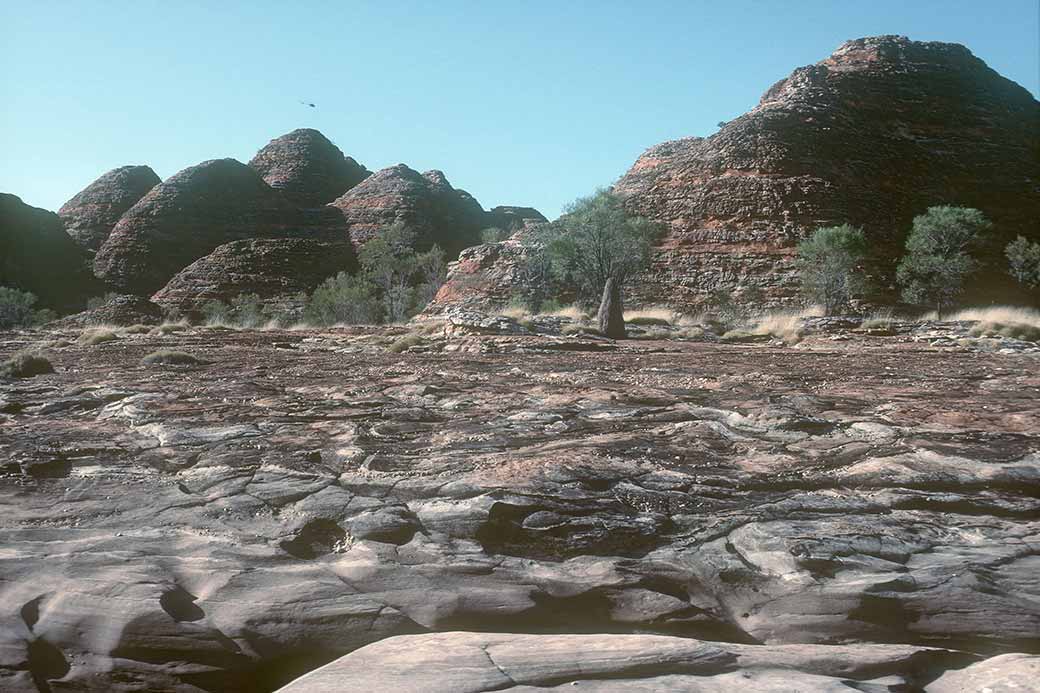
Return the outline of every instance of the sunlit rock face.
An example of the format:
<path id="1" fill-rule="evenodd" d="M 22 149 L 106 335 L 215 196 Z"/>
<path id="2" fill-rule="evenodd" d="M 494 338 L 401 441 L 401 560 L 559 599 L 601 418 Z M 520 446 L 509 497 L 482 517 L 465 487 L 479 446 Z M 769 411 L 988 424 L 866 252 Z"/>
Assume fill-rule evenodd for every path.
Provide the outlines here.
<path id="1" fill-rule="evenodd" d="M 869 269 L 885 295 L 913 217 L 933 205 L 950 204 L 980 208 L 996 225 L 978 249 L 990 269 L 973 287 L 973 297 L 1004 296 L 1013 290 L 1004 268 L 1002 248 L 1018 234 L 1040 239 L 1040 170 L 1040 104 L 1025 89 L 996 73 L 960 44 L 909 41 L 906 37 L 884 36 L 847 41 L 826 60 L 798 69 L 766 91 L 757 107 L 706 138 L 687 138 L 658 145 L 645 152 L 615 186 L 632 211 L 662 222 L 669 231 L 643 281 L 632 285 L 637 301 L 695 305 L 714 289 L 760 288 L 770 300 L 782 302 L 796 295 L 796 276 L 792 261 L 796 242 L 820 226 L 848 223 L 865 228 L 872 256 Z"/>
<path id="2" fill-rule="evenodd" d="M 995 72 L 958 44 L 914 42 L 904 37 L 884 36 L 849 41 L 822 62 L 799 68 L 769 89 L 753 110 L 729 122 L 710 138 L 690 137 L 656 145 L 647 150 L 613 187 L 632 212 L 662 223 L 665 233 L 646 272 L 629 283 L 626 305 L 666 305 L 693 313 L 716 290 L 731 292 L 736 300 L 782 305 L 800 300 L 794 262 L 797 242 L 819 227 L 847 223 L 864 227 L 870 254 L 865 270 L 872 278 L 874 301 L 895 300 L 894 270 L 914 217 L 935 205 L 950 204 L 980 208 L 995 224 L 973 251 L 984 263 L 965 300 L 1016 302 L 1021 290 L 1007 275 L 1003 249 L 1017 234 L 1040 240 L 1040 104 L 1026 90 Z M 485 308 L 502 308 L 502 298 L 525 290 L 523 284 L 508 286 L 524 250 L 509 244 L 496 251 L 482 250 L 480 263 L 467 258 L 456 267 L 442 298 Z M 497 252 L 501 260 L 485 262 L 490 252 Z"/>
<path id="3" fill-rule="evenodd" d="M 352 158 L 347 156 L 321 133 L 313 129 L 297 129 L 272 141 L 260 150 L 249 163 L 263 178 L 272 187 L 283 192 L 290 201 L 302 207 L 317 207 L 331 202 L 367 177 L 371 173 Z"/>

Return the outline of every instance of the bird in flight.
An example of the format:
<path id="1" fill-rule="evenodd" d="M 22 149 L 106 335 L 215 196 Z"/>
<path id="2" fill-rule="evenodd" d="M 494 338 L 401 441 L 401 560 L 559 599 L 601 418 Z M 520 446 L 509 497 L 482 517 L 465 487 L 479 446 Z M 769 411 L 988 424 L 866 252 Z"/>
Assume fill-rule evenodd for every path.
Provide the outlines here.
<path id="1" fill-rule="evenodd" d="M 316 104 L 309 102 L 303 101 L 299 101 L 300 104 L 307 106 L 311 108 L 316 108 Z"/>

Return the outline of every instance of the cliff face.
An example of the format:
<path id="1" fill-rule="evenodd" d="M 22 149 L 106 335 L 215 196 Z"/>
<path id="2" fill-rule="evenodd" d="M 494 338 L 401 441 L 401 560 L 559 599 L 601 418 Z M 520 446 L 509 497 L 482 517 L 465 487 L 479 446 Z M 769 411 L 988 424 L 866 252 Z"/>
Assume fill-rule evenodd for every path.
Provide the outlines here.
<path id="1" fill-rule="evenodd" d="M 935 204 L 953 204 L 979 208 L 996 223 L 981 252 L 992 267 L 974 289 L 976 299 L 1008 291 L 1009 284 L 999 256 L 1004 244 L 1017 234 L 1040 237 L 1036 221 L 1040 216 L 1040 104 L 1024 89 L 999 75 L 959 44 L 913 42 L 903 37 L 884 36 L 849 41 L 820 63 L 798 69 L 768 90 L 754 110 L 730 122 L 710 138 L 687 138 L 658 145 L 645 152 L 614 187 L 633 211 L 666 224 L 669 232 L 644 280 L 633 287 L 638 301 L 678 305 L 697 304 L 710 290 L 759 287 L 774 301 L 786 301 L 797 293 L 792 261 L 796 241 L 821 226 L 848 223 L 864 227 L 873 251 L 869 269 L 883 289 L 888 286 L 913 218 Z"/>
<path id="2" fill-rule="evenodd" d="M 63 205 L 58 212 L 64 223 L 66 232 L 78 243 L 92 253 L 96 252 L 104 242 L 121 216 L 154 187 L 160 183 L 160 179 L 149 166 L 123 166 L 105 173 Z"/>
<path id="3" fill-rule="evenodd" d="M 340 150 L 319 131 L 312 129 L 298 129 L 273 140 L 259 151 L 249 164 L 272 187 L 282 191 L 290 201 L 302 207 L 317 207 L 331 202 L 368 176 L 370 172 L 350 157 L 346 157 Z"/>
<path id="4" fill-rule="evenodd" d="M 88 297 L 103 293 L 103 287 L 89 272 L 89 257 L 86 251 L 78 245 L 64 232 L 62 221 L 55 213 L 27 205 L 15 195 L 0 193 L 0 285 L 31 292 L 39 298 L 39 306 L 65 311 L 82 309 Z"/>

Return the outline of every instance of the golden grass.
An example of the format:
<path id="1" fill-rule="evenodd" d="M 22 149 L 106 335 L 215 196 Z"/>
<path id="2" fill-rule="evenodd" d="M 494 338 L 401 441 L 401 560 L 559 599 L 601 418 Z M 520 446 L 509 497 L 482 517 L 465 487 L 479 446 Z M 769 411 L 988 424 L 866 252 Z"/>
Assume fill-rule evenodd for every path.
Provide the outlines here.
<path id="1" fill-rule="evenodd" d="M 187 330 L 192 326 L 185 320 L 173 322 L 165 322 L 151 329 L 148 334 L 154 336 L 162 336 L 177 332 Z"/>
<path id="2" fill-rule="evenodd" d="M 92 327 L 82 331 L 76 341 L 82 345 L 91 346 L 120 339 L 114 330 L 108 327 Z"/>
<path id="3" fill-rule="evenodd" d="M 646 308 L 624 312 L 624 318 L 625 322 L 638 325 L 672 325 L 679 319 L 679 315 L 673 310 L 666 307 L 652 306 Z"/>
<path id="4" fill-rule="evenodd" d="M 572 304 L 552 311 L 539 314 L 552 317 L 568 318 L 575 321 L 586 321 L 590 318 L 589 314 L 576 305 Z"/>
<path id="5" fill-rule="evenodd" d="M 967 308 L 943 317 L 944 321 L 973 321 L 993 323 L 1030 325 L 1036 327 L 1040 327 L 1040 310 L 1022 306 L 1002 305 L 998 306 Z M 934 311 L 921 316 L 921 320 L 933 320 L 937 319 Z"/>
<path id="6" fill-rule="evenodd" d="M 532 316 L 531 312 L 526 307 L 515 305 L 509 305 L 498 311 L 497 314 L 517 321 L 526 319 Z"/>

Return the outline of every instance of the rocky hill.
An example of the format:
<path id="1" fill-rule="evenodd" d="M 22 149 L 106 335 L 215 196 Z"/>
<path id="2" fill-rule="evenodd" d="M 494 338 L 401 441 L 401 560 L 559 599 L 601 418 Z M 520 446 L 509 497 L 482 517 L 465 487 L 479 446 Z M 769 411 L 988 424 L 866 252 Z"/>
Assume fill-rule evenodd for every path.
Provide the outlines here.
<path id="1" fill-rule="evenodd" d="M 161 181 L 152 169 L 147 166 L 123 166 L 105 173 L 63 205 L 58 212 L 64 223 L 66 232 L 82 246 L 91 252 L 96 252 L 105 241 L 120 217 Z"/>
<path id="2" fill-rule="evenodd" d="M 94 278 L 89 270 L 90 255 L 64 232 L 62 219 L 52 212 L 30 206 L 14 195 L 0 193 L 0 285 L 34 293 L 40 301 L 39 306 L 62 311 L 82 310 L 87 298 L 103 292 L 103 285 Z"/>
<path id="3" fill-rule="evenodd" d="M 225 243 L 249 238 L 311 236 L 325 231 L 321 218 L 305 214 L 265 182 L 255 170 L 233 159 L 218 159 L 187 168 L 159 184 L 123 215 L 94 258 L 95 274 L 113 287 L 126 293 L 146 295 L 157 291 L 180 270 Z"/>
<path id="4" fill-rule="evenodd" d="M 713 290 L 724 289 L 739 297 L 745 289 L 758 289 L 771 304 L 795 301 L 798 288 L 793 262 L 796 242 L 820 226 L 848 223 L 864 227 L 871 248 L 869 270 L 881 300 L 893 300 L 893 270 L 914 216 L 937 204 L 954 204 L 980 208 L 996 225 L 979 249 L 985 268 L 973 285 L 970 300 L 1009 299 L 1016 295 L 1000 251 L 1017 234 L 1040 240 L 1040 105 L 1026 90 L 996 73 L 960 44 L 913 42 L 904 37 L 883 36 L 849 41 L 820 63 L 798 69 L 769 89 L 755 108 L 706 138 L 691 137 L 657 145 L 644 153 L 614 187 L 632 211 L 662 223 L 668 232 L 654 254 L 652 268 L 631 284 L 629 302 L 695 309 Z M 504 286 L 498 280 L 515 276 L 516 252 L 503 248 L 499 264 L 460 262 L 453 270 L 438 306 L 444 307 L 462 295 L 470 305 L 498 305 L 501 298 L 524 288 Z M 478 251 L 486 259 L 492 251 Z"/>
<path id="5" fill-rule="evenodd" d="M 227 303 L 240 294 L 255 294 L 264 300 L 292 297 L 301 292 L 310 292 L 326 278 L 343 271 L 352 271 L 357 265 L 352 245 L 346 240 L 291 238 L 258 239 L 254 238 L 224 244 L 179 272 L 152 299 L 166 309 L 176 309 L 185 314 L 196 312 L 208 301 L 215 300 Z"/>
<path id="6" fill-rule="evenodd" d="M 259 151 L 249 163 L 271 187 L 283 192 L 290 201 L 301 207 L 317 207 L 331 202 L 366 178 L 371 173 L 351 157 L 347 157 L 319 131 L 312 129 L 298 129 L 273 140 Z"/>
<path id="7" fill-rule="evenodd" d="M 379 171 L 334 201 L 332 205 L 341 211 L 349 231 L 351 241 L 358 247 L 384 229 L 397 222 L 405 223 L 417 234 L 419 247 L 428 247 L 436 243 L 453 257 L 464 248 L 479 243 L 479 231 L 490 225 L 491 220 L 477 201 L 465 191 L 453 188 L 441 171 L 434 170 L 421 174 L 402 163 Z"/>

